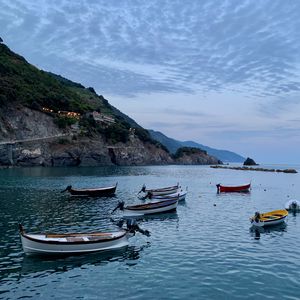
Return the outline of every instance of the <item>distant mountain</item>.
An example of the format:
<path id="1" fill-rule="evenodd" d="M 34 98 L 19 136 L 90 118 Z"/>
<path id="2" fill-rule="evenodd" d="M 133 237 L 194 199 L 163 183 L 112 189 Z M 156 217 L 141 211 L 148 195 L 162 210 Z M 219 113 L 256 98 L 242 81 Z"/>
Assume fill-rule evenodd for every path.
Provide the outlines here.
<path id="1" fill-rule="evenodd" d="M 199 148 L 203 150 L 207 151 L 208 154 L 216 157 L 222 161 L 225 162 L 244 162 L 245 158 L 233 152 L 226 150 L 221 150 L 212 148 L 192 141 L 179 141 L 168 137 L 162 133 L 157 131 L 149 130 L 148 130 L 152 138 L 158 141 L 166 147 L 170 152 L 174 154 L 177 150 L 178 148 L 183 147 L 190 147 Z"/>

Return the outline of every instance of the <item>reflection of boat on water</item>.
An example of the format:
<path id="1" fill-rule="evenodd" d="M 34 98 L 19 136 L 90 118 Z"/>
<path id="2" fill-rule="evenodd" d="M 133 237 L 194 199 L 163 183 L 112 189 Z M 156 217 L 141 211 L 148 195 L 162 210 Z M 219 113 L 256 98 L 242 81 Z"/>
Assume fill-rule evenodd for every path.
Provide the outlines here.
<path id="1" fill-rule="evenodd" d="M 250 222 L 251 222 L 253 226 L 261 227 L 266 226 L 273 226 L 284 222 L 284 221 L 288 215 L 288 213 L 285 209 L 283 210 L 275 210 L 270 212 L 262 213 L 256 212 L 255 215 L 250 218 Z"/>
<path id="2" fill-rule="evenodd" d="M 263 227 L 251 226 L 249 230 L 251 234 L 252 235 L 253 235 L 256 240 L 260 239 L 262 233 L 263 234 L 268 234 L 274 232 L 285 232 L 287 227 L 287 225 L 284 221 L 283 223 L 276 225 L 268 227 Z"/>
<path id="3" fill-rule="evenodd" d="M 104 232 L 82 233 L 51 234 L 26 234 L 21 224 L 19 227 L 23 249 L 26 254 L 47 255 L 63 255 L 78 254 L 101 251 L 108 250 L 112 250 L 128 246 L 128 238 L 134 235 L 136 231 L 148 236 L 151 234 L 147 231 L 141 230 L 135 221 L 128 220 L 126 229 L 120 229 L 114 232 Z"/>
<path id="4" fill-rule="evenodd" d="M 153 220 L 160 221 L 168 221 L 168 220 L 177 222 L 179 219 L 179 217 L 175 209 L 174 211 L 163 213 L 151 214 L 147 215 L 131 216 L 130 218 L 138 219 L 138 220 L 142 222 L 143 221 Z M 125 217 L 124 215 L 122 219 L 127 219 L 126 215 Z"/>
<path id="5" fill-rule="evenodd" d="M 68 191 L 71 195 L 71 196 L 82 197 L 110 197 L 115 195 L 115 192 L 117 187 L 117 183 L 113 186 L 105 187 L 86 189 L 75 189 L 70 185 L 64 190 L 62 192 Z"/>
<path id="6" fill-rule="evenodd" d="M 46 272 L 48 274 L 62 272 L 66 272 L 78 268 L 86 267 L 91 266 L 98 266 L 105 265 L 111 262 L 119 261 L 120 262 L 127 261 L 132 263 L 136 263 L 140 257 L 140 253 L 144 248 L 152 246 L 150 243 L 146 243 L 146 244 L 139 247 L 132 246 L 128 246 L 123 248 L 113 250 L 98 252 L 88 253 L 78 256 L 69 256 L 65 257 L 59 256 L 44 256 L 41 260 L 41 257 L 37 256 L 24 256 L 22 261 L 20 275 L 24 275 L 36 273 L 40 274 L 37 276 L 44 276 Z"/>

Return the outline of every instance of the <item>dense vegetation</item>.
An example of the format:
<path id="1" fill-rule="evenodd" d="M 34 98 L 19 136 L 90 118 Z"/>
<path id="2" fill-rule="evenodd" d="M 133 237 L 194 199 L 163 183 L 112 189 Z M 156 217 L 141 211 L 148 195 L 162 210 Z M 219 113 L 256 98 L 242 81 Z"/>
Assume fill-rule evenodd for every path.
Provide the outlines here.
<path id="1" fill-rule="evenodd" d="M 74 82 L 58 75 L 40 70 L 30 64 L 21 56 L 14 53 L 4 44 L 0 44 L 0 106 L 11 104 L 20 104 L 36 110 L 42 110 L 42 107 L 46 107 L 56 112 L 60 110 L 65 111 L 71 111 L 81 113 L 82 116 L 79 123 L 82 135 L 87 135 L 91 137 L 101 134 L 111 143 L 116 143 L 121 142 L 125 143 L 129 140 L 130 128 L 135 128 L 135 134 L 141 141 L 150 143 L 169 152 L 162 144 L 151 138 L 149 132 L 141 127 L 133 120 L 108 103 L 108 102 L 102 95 L 98 95 L 92 87 L 86 88 L 79 83 Z M 96 121 L 85 113 L 97 111 L 114 118 L 115 122 L 108 126 L 104 126 L 95 122 Z M 77 122 L 77 119 L 56 115 L 53 120 L 61 128 L 65 128 Z"/>
<path id="2" fill-rule="evenodd" d="M 173 156 L 176 159 L 183 157 L 185 155 L 189 155 L 187 156 L 194 154 L 207 154 L 207 152 L 198 148 L 190 147 L 180 147 Z"/>

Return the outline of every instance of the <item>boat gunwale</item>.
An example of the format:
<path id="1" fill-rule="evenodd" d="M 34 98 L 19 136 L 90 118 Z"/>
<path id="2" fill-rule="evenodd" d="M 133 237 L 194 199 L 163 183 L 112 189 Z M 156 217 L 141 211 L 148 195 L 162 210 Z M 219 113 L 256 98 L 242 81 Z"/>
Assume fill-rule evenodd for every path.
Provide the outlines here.
<path id="1" fill-rule="evenodd" d="M 163 199 L 168 200 L 172 200 L 176 198 L 180 199 L 181 197 L 185 197 L 187 195 L 187 191 L 182 191 L 178 193 L 169 194 L 165 195 L 155 195 L 150 198 L 150 200 L 165 200 Z"/>
<path id="2" fill-rule="evenodd" d="M 70 245 L 89 244 L 94 244 L 108 242 L 114 241 L 122 238 L 127 235 L 127 231 L 124 230 L 123 234 L 119 236 L 113 237 L 108 239 L 98 240 L 80 241 L 53 241 L 39 240 L 41 239 L 34 238 L 23 232 L 20 232 L 21 236 L 24 238 L 34 242 L 46 244 L 65 245 Z M 120 233 L 123 231 L 119 231 Z"/>
<path id="3" fill-rule="evenodd" d="M 224 185 L 220 184 L 220 187 L 223 187 L 228 188 L 226 187 L 230 188 L 245 187 L 250 187 L 251 185 L 251 183 L 247 183 L 249 184 L 236 185 L 232 186 L 234 185 Z"/>
<path id="4" fill-rule="evenodd" d="M 174 189 L 178 189 L 179 188 L 179 184 L 175 185 L 177 186 L 172 186 L 163 188 L 151 189 L 145 189 L 145 192 L 162 192 L 169 191 Z"/>
<path id="5" fill-rule="evenodd" d="M 178 198 L 174 199 L 169 199 L 162 201 L 155 202 L 144 204 L 129 206 L 128 206 L 123 209 L 135 211 L 144 210 L 148 210 L 164 208 L 176 204 L 174 203 L 178 202 Z M 166 205 L 155 207 L 146 207 L 148 206 L 158 204 L 164 204 L 162 203 L 166 203 Z"/>
<path id="6" fill-rule="evenodd" d="M 102 192 L 106 192 L 115 191 L 115 190 L 117 186 L 116 184 L 115 186 L 107 187 L 98 188 L 90 189 L 77 189 L 72 188 L 70 189 L 70 193 L 75 192 L 99 192 L 97 191 Z"/>

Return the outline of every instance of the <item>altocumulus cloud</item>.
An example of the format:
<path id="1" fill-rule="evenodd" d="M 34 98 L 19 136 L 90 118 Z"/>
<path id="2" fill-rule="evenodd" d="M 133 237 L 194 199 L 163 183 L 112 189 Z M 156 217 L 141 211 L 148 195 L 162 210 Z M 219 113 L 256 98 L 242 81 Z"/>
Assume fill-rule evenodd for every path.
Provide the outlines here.
<path id="1" fill-rule="evenodd" d="M 198 90 L 224 90 L 237 86 L 249 94 L 249 86 L 254 87 L 259 83 L 259 89 L 255 87 L 255 95 L 264 96 L 265 89 L 270 94 L 284 93 L 298 89 L 300 42 L 298 38 L 300 23 L 297 13 L 300 9 L 300 3 L 269 0 L 259 1 L 172 1 L 51 1 L 15 1 L 1 0 L 0 25 L 5 40 L 16 49 L 24 53 L 29 51 L 29 47 L 35 50 L 29 60 L 45 69 L 58 70 L 64 74 L 73 73 L 73 78 L 101 89 L 105 93 L 133 96 L 138 93 L 183 91 L 192 93 Z M 75 71 L 82 70 L 82 66 L 87 66 L 83 76 L 75 75 Z M 61 62 L 66 62 L 65 67 L 61 68 Z"/>
<path id="2" fill-rule="evenodd" d="M 229 98 L 236 95 L 250 107 L 251 111 L 238 111 L 245 114 L 244 123 L 229 117 L 223 118 L 214 111 L 202 110 L 201 106 L 192 106 L 183 108 L 174 103 L 172 110 L 166 111 L 167 107 L 162 107 L 160 112 L 164 123 L 144 118 L 146 125 L 159 124 L 171 132 L 171 127 L 175 125 L 175 120 L 164 118 L 163 114 L 176 115 L 180 121 L 173 134 L 194 126 L 195 135 L 188 138 L 205 135 L 204 123 L 207 123 L 207 134 L 223 143 L 227 138 L 236 142 L 247 135 L 253 139 L 257 136 L 265 137 L 269 131 L 270 138 L 297 135 L 298 123 L 287 121 L 296 118 L 299 111 L 300 61 L 300 20 L 299 15 L 300 1 L 262 0 L 230 0 L 224 1 L 198 0 L 126 0 L 122 1 L 86 0 L 77 1 L 17 0 L 2 0 L 0 4 L 0 21 L 1 35 L 6 43 L 14 50 L 23 55 L 31 62 L 39 67 L 62 75 L 88 86 L 93 86 L 101 93 L 119 98 L 136 97 L 141 103 L 143 99 L 140 95 L 162 95 L 161 103 L 171 95 L 193 95 L 202 101 L 211 95 L 227 95 L 223 98 L 218 96 L 218 106 L 224 104 L 228 110 L 229 103 L 234 106 L 239 100 L 229 102 Z M 282 127 L 273 131 L 270 118 L 277 116 Z M 250 113 L 256 114 L 255 118 L 258 122 L 251 124 L 246 122 Z M 159 106 L 152 106 L 148 112 L 157 110 Z M 204 131 L 195 128 L 198 124 Z M 217 101 L 212 97 L 209 102 Z"/>

